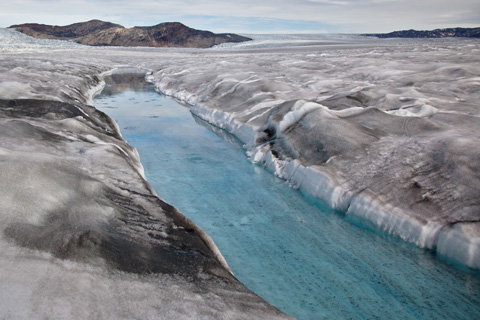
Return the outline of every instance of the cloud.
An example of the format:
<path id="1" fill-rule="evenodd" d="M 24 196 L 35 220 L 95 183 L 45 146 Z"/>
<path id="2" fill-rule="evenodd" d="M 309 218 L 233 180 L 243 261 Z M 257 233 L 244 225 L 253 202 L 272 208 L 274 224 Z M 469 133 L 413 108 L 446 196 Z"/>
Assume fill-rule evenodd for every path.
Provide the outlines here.
<path id="1" fill-rule="evenodd" d="M 63 25 L 93 19 L 100 19 L 124 25 L 128 27 L 139 25 L 151 25 L 167 21 L 180 21 L 192 27 L 220 32 L 275 32 L 279 30 L 296 32 L 300 29 L 317 32 L 325 31 L 358 33 L 369 32 L 386 32 L 401 29 L 431 29 L 449 26 L 469 26 L 480 25 L 480 1 L 476 0 L 338 0 L 240 0 L 236 1 L 210 0 L 127 0 L 73 0 L 69 1 L 57 0 L 18 0 L 4 2 L 0 14 L 0 26 L 5 27 L 14 24 L 29 22 Z"/>

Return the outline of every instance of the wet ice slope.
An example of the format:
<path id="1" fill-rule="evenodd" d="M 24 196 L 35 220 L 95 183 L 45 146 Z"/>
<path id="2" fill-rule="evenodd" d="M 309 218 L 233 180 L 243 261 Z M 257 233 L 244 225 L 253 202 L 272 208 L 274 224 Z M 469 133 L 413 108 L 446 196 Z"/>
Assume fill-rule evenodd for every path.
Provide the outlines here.
<path id="1" fill-rule="evenodd" d="M 218 250 L 207 235 L 175 209 L 156 197 L 143 177 L 143 168 L 139 162 L 137 152 L 121 139 L 113 123 L 103 114 L 90 107 L 43 100 L 0 100 L 0 156 L 2 178 L 0 182 L 0 270 L 0 317 L 7 319 L 104 319 L 205 318 L 245 319 L 286 318 L 239 283 L 217 259 Z"/>

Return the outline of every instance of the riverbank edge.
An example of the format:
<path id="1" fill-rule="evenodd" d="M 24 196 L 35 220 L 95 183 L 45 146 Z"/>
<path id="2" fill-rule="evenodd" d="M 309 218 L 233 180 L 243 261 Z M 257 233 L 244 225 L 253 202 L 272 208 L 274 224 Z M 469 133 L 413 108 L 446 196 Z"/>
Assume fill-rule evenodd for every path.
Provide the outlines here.
<path id="1" fill-rule="evenodd" d="M 211 237 L 207 233 L 191 220 L 186 217 L 178 210 L 172 206 L 172 207 L 182 224 L 194 230 L 198 234 L 209 250 L 211 250 L 215 257 L 224 269 L 225 268 L 230 274 L 234 275 L 226 260 Z M 133 72 L 137 69 L 139 73 L 143 73 L 147 72 L 146 70 L 134 67 L 126 66 L 119 66 L 110 70 L 100 73 L 102 74 L 97 75 L 101 80 L 99 84 L 90 88 L 86 94 L 87 100 L 87 104 L 94 106 L 94 98 L 101 93 L 105 87 L 106 84 L 104 78 L 118 72 Z M 165 202 L 157 193 L 145 177 L 143 166 L 141 162 L 140 156 L 136 148 L 132 146 L 132 147 L 135 152 L 136 161 L 140 164 L 137 170 L 139 174 L 142 178 L 149 191 L 156 197 Z M 117 123 L 112 118 L 108 117 L 118 133 L 122 138 L 121 131 Z"/>
<path id="2" fill-rule="evenodd" d="M 259 163 L 278 177 L 289 182 L 294 188 L 298 188 L 304 194 L 327 203 L 332 208 L 339 211 L 345 212 L 347 219 L 358 222 L 386 234 L 398 237 L 405 241 L 434 252 L 443 259 L 474 269 L 480 270 L 480 236 L 474 222 L 459 222 L 452 225 L 445 225 L 432 221 L 423 221 L 415 218 L 413 213 L 398 207 L 394 207 L 383 201 L 376 195 L 368 191 L 353 195 L 336 176 L 324 168 L 317 166 L 304 167 L 298 160 L 281 160 L 273 155 L 271 151 L 255 144 L 256 136 L 260 129 L 247 123 L 239 123 L 233 114 L 212 108 L 205 104 L 199 104 L 201 97 L 194 96 L 187 92 L 167 89 L 160 79 L 156 79 L 152 72 L 147 72 L 145 79 L 155 85 L 155 90 L 160 93 L 173 98 L 189 106 L 192 113 L 207 122 L 228 132 L 243 142 L 250 160 L 254 163 Z"/>

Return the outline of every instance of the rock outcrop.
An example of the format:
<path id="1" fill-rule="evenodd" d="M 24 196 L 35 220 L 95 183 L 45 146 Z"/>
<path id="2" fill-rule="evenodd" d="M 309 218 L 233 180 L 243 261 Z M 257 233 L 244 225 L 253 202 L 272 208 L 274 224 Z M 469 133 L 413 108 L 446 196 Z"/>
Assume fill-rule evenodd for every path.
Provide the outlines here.
<path id="1" fill-rule="evenodd" d="M 390 33 L 378 34 L 366 34 L 366 36 L 374 36 L 380 38 L 434 38 L 457 37 L 480 38 L 480 28 L 447 28 L 443 29 L 438 29 L 427 31 L 422 30 L 420 31 L 411 29 L 409 30 L 395 31 Z"/>
<path id="2" fill-rule="evenodd" d="M 190 28 L 178 22 L 171 22 L 163 23 L 153 26 L 126 28 L 120 25 L 98 20 L 92 20 L 87 22 L 73 24 L 66 26 L 55 26 L 40 24 L 26 24 L 14 25 L 10 27 L 30 36 L 43 39 L 51 39 L 70 40 L 81 44 L 95 46 L 118 46 L 129 47 L 133 46 L 156 47 L 175 47 L 198 48 L 208 48 L 220 44 L 228 42 L 242 42 L 251 40 L 252 39 L 234 34 L 217 34 L 207 31 L 198 30 Z"/>

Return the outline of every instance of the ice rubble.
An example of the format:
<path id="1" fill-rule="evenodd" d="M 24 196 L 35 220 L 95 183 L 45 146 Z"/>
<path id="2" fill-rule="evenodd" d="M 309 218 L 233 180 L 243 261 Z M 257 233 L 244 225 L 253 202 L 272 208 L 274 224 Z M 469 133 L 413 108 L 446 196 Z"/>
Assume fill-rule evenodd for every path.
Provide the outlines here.
<path id="1" fill-rule="evenodd" d="M 137 152 L 122 139 L 115 123 L 104 114 L 85 104 L 104 85 L 100 75 L 115 69 L 114 63 L 99 56 L 90 58 L 87 50 L 44 53 L 33 46 L 21 54 L 5 54 L 0 63 L 0 152 L 2 178 L 0 182 L 0 269 L 0 313 L 2 318 L 29 319 L 86 318 L 105 319 L 160 318 L 191 319 L 267 319 L 288 318 L 242 285 L 232 276 L 223 258 L 209 236 L 175 209 L 159 198 L 145 180 Z"/>

